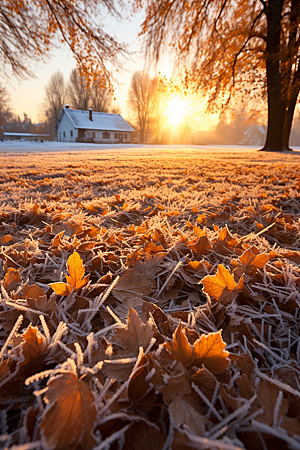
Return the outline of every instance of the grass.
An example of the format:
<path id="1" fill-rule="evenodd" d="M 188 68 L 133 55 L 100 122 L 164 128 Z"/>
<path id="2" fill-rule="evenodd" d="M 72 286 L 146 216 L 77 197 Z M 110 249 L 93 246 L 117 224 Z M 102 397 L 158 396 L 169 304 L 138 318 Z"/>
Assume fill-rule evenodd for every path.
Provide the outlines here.
<path id="1" fill-rule="evenodd" d="M 143 448 L 197 448 L 204 444 L 211 448 L 299 448 L 300 376 L 299 304 L 300 300 L 300 179 L 298 154 L 265 154 L 250 150 L 219 151 L 212 149 L 152 147 L 140 149 L 34 154 L 6 154 L 0 156 L 1 246 L 1 275 L 0 338 L 2 347 L 0 371 L 1 439 L 5 448 L 65 448 L 67 441 L 72 448 Z M 75 283 L 65 295 L 56 294 L 49 284 L 66 283 L 68 258 L 76 252 L 80 255 L 84 269 L 76 268 L 90 278 L 78 289 Z M 212 343 L 200 356 L 197 348 L 206 342 Z M 67 417 L 66 426 L 60 429 L 61 417 Z M 74 407 L 70 413 L 67 404 L 71 401 Z"/>

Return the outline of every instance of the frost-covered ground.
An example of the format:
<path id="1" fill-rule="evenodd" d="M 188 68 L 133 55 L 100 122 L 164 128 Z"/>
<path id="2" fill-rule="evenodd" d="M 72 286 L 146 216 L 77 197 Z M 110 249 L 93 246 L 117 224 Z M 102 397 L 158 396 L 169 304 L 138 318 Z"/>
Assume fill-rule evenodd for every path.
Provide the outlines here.
<path id="1" fill-rule="evenodd" d="M 113 144 L 95 144 L 73 143 L 55 142 L 51 141 L 39 142 L 22 141 L 24 142 L 12 141 L 0 141 L 0 152 L 14 152 L 18 153 L 29 152 L 29 153 L 36 152 L 62 152 L 69 151 L 108 150 L 136 150 L 141 151 L 142 148 L 145 153 L 150 150 L 154 151 L 184 149 L 203 151 L 227 151 L 229 149 L 235 152 L 246 151 L 259 148 L 257 147 L 233 146 L 192 146 L 170 145 L 159 145 Z"/>
<path id="2" fill-rule="evenodd" d="M 1 291 L 0 314 L 0 447 L 14 450 L 82 448 L 87 449 L 155 449 L 263 450 L 300 448 L 300 334 L 300 153 L 280 154 L 262 153 L 253 148 L 178 146 L 92 146 L 54 143 L 0 143 L 0 277 Z"/>

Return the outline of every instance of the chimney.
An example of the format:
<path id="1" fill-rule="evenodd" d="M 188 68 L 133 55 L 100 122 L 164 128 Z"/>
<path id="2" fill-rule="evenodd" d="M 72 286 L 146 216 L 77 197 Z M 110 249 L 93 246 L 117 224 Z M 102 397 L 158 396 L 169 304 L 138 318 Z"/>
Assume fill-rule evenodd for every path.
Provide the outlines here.
<path id="1" fill-rule="evenodd" d="M 93 109 L 91 108 L 89 108 L 89 120 L 92 121 L 93 121 L 92 115 Z"/>
<path id="2" fill-rule="evenodd" d="M 66 103 L 65 108 L 69 109 L 69 104 L 67 104 Z"/>

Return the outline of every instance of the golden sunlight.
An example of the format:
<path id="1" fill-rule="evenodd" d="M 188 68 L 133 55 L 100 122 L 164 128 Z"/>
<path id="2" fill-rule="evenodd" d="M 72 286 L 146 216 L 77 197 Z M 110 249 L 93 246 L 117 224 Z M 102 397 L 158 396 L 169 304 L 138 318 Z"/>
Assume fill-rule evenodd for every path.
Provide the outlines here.
<path id="1" fill-rule="evenodd" d="M 169 100 L 168 105 L 168 112 L 169 120 L 171 124 L 178 124 L 185 116 L 187 112 L 188 106 L 188 101 L 179 97 L 173 97 Z"/>

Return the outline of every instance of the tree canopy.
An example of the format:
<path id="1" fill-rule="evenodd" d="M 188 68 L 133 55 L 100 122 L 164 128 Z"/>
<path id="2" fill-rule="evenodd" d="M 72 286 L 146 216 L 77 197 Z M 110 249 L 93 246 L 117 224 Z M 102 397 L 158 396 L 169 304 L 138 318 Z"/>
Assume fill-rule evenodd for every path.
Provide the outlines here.
<path id="1" fill-rule="evenodd" d="M 195 88 L 209 93 L 210 106 L 226 105 L 235 93 L 257 95 L 268 99 L 268 132 L 265 150 L 280 150 L 288 148 L 288 141 L 294 111 L 300 87 L 299 49 L 300 43 L 299 27 L 300 21 L 300 8 L 298 0 L 202 0 L 195 2 L 188 2 L 184 0 L 135 0 L 136 9 L 145 6 L 146 16 L 141 28 L 141 33 L 144 37 L 146 54 L 157 61 L 160 57 L 163 49 L 171 48 L 177 57 L 177 63 L 184 64 L 189 67 L 187 82 L 193 81 Z"/>
<path id="2" fill-rule="evenodd" d="M 49 56 L 51 51 L 63 42 L 67 44 L 75 57 L 80 71 L 86 75 L 89 80 L 93 79 L 94 74 L 101 75 L 103 79 L 103 84 L 108 84 L 110 80 L 110 73 L 107 67 L 107 62 L 118 64 L 118 56 L 126 54 L 126 48 L 124 44 L 118 42 L 101 28 L 97 24 L 105 12 L 117 18 L 121 16 L 112 0 L 83 0 L 79 2 L 74 0 L 2 0 L 0 4 L 0 62 L 5 68 L 10 68 L 15 75 L 22 77 L 34 74 L 30 68 L 33 61 L 43 61 Z M 122 6 L 122 0 L 117 3 Z"/>

